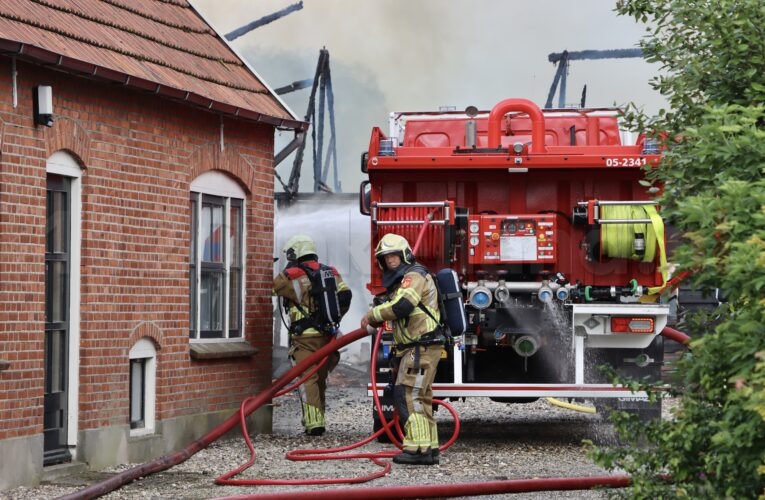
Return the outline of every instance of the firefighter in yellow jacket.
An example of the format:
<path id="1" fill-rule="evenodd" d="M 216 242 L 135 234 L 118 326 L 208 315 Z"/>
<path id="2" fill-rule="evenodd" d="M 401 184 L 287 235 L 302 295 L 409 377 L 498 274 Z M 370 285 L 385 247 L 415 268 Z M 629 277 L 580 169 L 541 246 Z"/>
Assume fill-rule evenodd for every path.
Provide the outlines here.
<path id="1" fill-rule="evenodd" d="M 375 256 L 383 272 L 383 283 L 388 295 L 387 301 L 375 306 L 362 318 L 361 327 L 378 327 L 388 320 L 392 323 L 395 346 L 394 370 L 396 374 L 393 392 L 394 403 L 404 430 L 403 452 L 393 457 L 394 463 L 430 465 L 439 463 L 439 446 L 437 428 L 432 409 L 432 387 L 445 339 L 439 328 L 440 318 L 436 285 L 427 269 L 417 262 L 406 239 L 396 234 L 390 233 L 383 236 L 376 247 Z"/>
<path id="2" fill-rule="evenodd" d="M 314 241 L 308 235 L 296 235 L 287 242 L 283 250 L 287 261 L 286 268 L 275 277 L 273 287 L 274 294 L 282 298 L 283 306 L 288 311 L 289 321 L 290 345 L 289 356 L 293 366 L 299 363 L 331 341 L 335 332 L 328 330 L 333 326 L 318 324 L 316 318 L 316 310 L 320 306 L 312 295 L 312 286 L 306 270 L 318 271 L 320 266 Z M 307 435 L 320 436 L 325 432 L 325 400 L 326 382 L 329 374 L 338 364 L 340 357 L 339 352 L 333 352 L 319 370 L 308 378 L 298 389 L 302 404 L 303 424 Z M 336 282 L 337 298 L 340 313 L 345 314 L 349 309 L 352 293 L 335 268 L 330 267 Z"/>

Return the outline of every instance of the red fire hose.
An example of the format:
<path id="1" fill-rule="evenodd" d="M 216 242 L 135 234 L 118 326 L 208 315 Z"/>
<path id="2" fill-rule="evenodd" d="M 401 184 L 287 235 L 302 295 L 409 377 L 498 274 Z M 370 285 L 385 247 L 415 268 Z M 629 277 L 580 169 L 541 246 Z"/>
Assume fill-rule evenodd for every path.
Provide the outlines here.
<path id="1" fill-rule="evenodd" d="M 588 489 L 598 487 L 624 487 L 630 484 L 630 476 L 596 476 L 576 478 L 544 478 L 468 483 L 441 484 L 400 487 L 386 487 L 355 489 L 339 489 L 303 492 L 270 493 L 265 495 L 271 498 L 295 498 L 307 496 L 325 498 L 425 498 L 510 492 Z M 326 345 L 289 370 L 262 392 L 244 402 L 238 414 L 234 414 L 204 436 L 196 440 L 181 450 L 119 473 L 105 480 L 68 495 L 62 496 L 60 500 L 91 499 L 104 495 L 138 479 L 170 468 L 183 462 L 224 435 L 240 422 L 240 414 L 248 415 L 271 400 L 279 390 L 310 367 L 334 351 L 368 335 L 365 330 L 358 329 Z M 230 498 L 256 498 L 256 495 L 229 497 Z M 389 463 L 376 462 L 385 467 L 390 467 Z M 383 432 L 391 423 L 378 432 Z M 373 439 L 378 433 L 367 439 Z"/>
<path id="2" fill-rule="evenodd" d="M 390 471 L 391 466 L 389 461 L 382 461 L 381 459 L 390 458 L 399 452 L 395 451 L 369 452 L 365 453 L 342 453 L 362 446 L 370 442 L 385 432 L 397 448 L 402 448 L 401 441 L 394 435 L 391 429 L 395 423 L 398 430 L 399 436 L 403 435 L 398 419 L 394 417 L 391 422 L 387 422 L 381 408 L 379 397 L 375 389 L 373 395 L 379 418 L 383 427 L 370 436 L 356 443 L 338 448 L 293 450 L 286 454 L 286 458 L 295 461 L 326 460 L 368 459 L 383 469 L 375 473 L 354 477 L 310 479 L 297 480 L 293 479 L 231 479 L 253 465 L 256 458 L 256 454 L 246 428 L 246 416 L 242 410 L 246 405 L 250 398 L 241 403 L 240 418 L 243 436 L 250 453 L 250 458 L 242 465 L 216 478 L 216 484 L 225 485 L 248 486 L 279 485 L 344 484 L 356 484 L 370 481 L 385 475 Z M 456 410 L 444 401 L 433 400 L 434 403 L 445 407 L 451 414 L 455 422 L 454 431 L 449 440 L 439 447 L 440 452 L 446 450 L 456 441 L 460 428 L 459 420 Z M 381 337 L 378 335 L 373 347 L 371 366 L 371 373 L 376 374 L 376 363 Z M 293 389 L 306 380 L 306 375 L 301 380 L 287 389 Z M 285 389 L 278 392 L 277 396 L 289 391 Z M 315 367 L 308 375 L 315 372 Z"/>
<path id="3" fill-rule="evenodd" d="M 377 432 L 365 439 L 356 443 L 338 448 L 294 450 L 286 454 L 286 458 L 296 461 L 319 460 L 339 460 L 365 458 L 382 467 L 383 470 L 368 475 L 349 478 L 332 478 L 293 480 L 289 479 L 280 480 L 266 479 L 231 479 L 253 465 L 257 457 L 246 427 L 246 416 L 244 409 L 251 398 L 246 399 L 242 404 L 240 410 L 240 418 L 244 441 L 250 452 L 250 458 L 240 466 L 216 478 L 216 484 L 246 486 L 271 485 L 347 484 L 366 482 L 385 475 L 390 471 L 390 462 L 379 460 L 383 458 L 390 458 L 398 452 L 392 451 L 369 453 L 340 453 L 363 446 L 385 432 L 392 443 L 398 448 L 402 447 L 401 440 L 395 436 L 392 429 L 394 422 L 400 436 L 404 435 L 395 416 L 392 422 L 386 422 L 380 403 L 376 387 L 373 391 L 373 397 L 382 426 Z M 455 424 L 453 435 L 439 450 L 444 451 L 455 442 L 459 433 L 459 419 L 455 410 L 444 401 L 434 400 L 433 403 L 447 408 L 454 418 Z M 277 392 L 274 396 L 280 396 L 296 388 L 317 371 L 327 359 L 326 356 L 323 361 L 311 370 L 297 382 L 287 388 Z M 414 246 L 413 253 L 419 248 L 430 221 L 435 213 L 435 208 L 426 216 Z M 371 359 L 372 384 L 376 371 L 376 364 L 381 335 L 377 335 Z"/>
<path id="4" fill-rule="evenodd" d="M 278 397 L 288 393 L 302 385 L 304 382 L 314 374 L 328 361 L 329 357 L 325 357 L 323 360 L 310 370 L 306 372 L 302 378 L 293 384 L 277 392 L 273 397 Z M 252 399 L 252 396 L 241 403 L 240 410 L 245 406 L 248 400 Z"/>
<path id="5" fill-rule="evenodd" d="M 691 337 L 684 333 L 673 328 L 667 326 L 662 330 L 660 334 L 665 337 L 675 341 L 687 347 L 688 347 L 691 340 Z"/>
<path id="6" fill-rule="evenodd" d="M 346 488 L 298 491 L 221 497 L 216 500 L 240 500 L 262 498 L 292 500 L 302 498 L 335 500 L 340 499 L 365 499 L 445 498 L 472 495 L 480 495 L 542 491 L 583 490 L 601 487 L 622 488 L 631 485 L 631 477 L 624 475 L 617 476 L 603 476 L 523 479 L 466 483 L 439 484 L 412 486 L 397 486 L 370 488 Z"/>
<path id="7" fill-rule="evenodd" d="M 204 436 L 194 441 L 182 450 L 162 457 L 119 473 L 105 480 L 60 498 L 64 500 L 83 499 L 92 499 L 110 492 L 135 480 L 170 468 L 183 462 L 224 435 L 240 422 L 239 414 L 234 414 Z M 324 358 L 332 352 L 368 335 L 367 330 L 357 329 L 316 351 L 303 361 L 286 372 L 270 386 L 248 401 L 241 411 L 248 415 L 271 400 L 279 390 L 305 371 L 309 367 Z"/>

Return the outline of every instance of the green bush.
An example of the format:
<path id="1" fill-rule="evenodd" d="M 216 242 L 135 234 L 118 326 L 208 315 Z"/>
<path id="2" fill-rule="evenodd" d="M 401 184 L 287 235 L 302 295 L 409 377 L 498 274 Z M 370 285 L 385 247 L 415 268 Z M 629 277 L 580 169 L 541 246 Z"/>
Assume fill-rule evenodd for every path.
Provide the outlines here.
<path id="1" fill-rule="evenodd" d="M 683 1 L 677 0 L 625 0 L 618 3 L 617 12 L 648 24 L 648 35 L 642 44 L 647 61 L 660 63 L 663 72 L 652 83 L 667 99 L 670 108 L 649 119 L 632 106 L 626 118 L 650 133 L 660 132 L 667 152 L 660 168 L 647 174 L 650 181 L 665 187 L 659 199 L 663 217 L 681 232 L 683 239 L 672 258 L 678 269 L 692 271 L 691 284 L 700 287 L 719 287 L 728 301 L 703 336 L 692 341 L 691 353 L 678 363 L 679 397 L 673 420 L 642 424 L 623 414 L 615 414 L 615 424 L 624 444 L 608 448 L 592 447 L 591 456 L 604 467 L 623 470 L 633 476 L 633 486 L 616 494 L 631 498 L 765 498 L 765 179 L 765 2 L 754 0 Z"/>

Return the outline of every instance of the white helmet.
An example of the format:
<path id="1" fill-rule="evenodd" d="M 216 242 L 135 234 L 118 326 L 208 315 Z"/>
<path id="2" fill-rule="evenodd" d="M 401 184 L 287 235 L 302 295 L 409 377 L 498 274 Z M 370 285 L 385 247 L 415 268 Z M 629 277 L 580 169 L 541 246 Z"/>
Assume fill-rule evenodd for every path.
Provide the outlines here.
<path id="1" fill-rule="evenodd" d="M 300 234 L 294 236 L 288 240 L 283 249 L 283 251 L 288 261 L 295 261 L 308 255 L 312 255 L 316 258 L 317 256 L 316 247 L 312 238 L 304 234 Z"/>
<path id="2" fill-rule="evenodd" d="M 375 252 L 375 256 L 381 269 L 385 269 L 384 256 L 389 254 L 398 253 L 403 263 L 410 264 L 414 262 L 414 256 L 407 240 L 402 236 L 392 233 L 388 233 L 383 236 L 378 243 Z"/>

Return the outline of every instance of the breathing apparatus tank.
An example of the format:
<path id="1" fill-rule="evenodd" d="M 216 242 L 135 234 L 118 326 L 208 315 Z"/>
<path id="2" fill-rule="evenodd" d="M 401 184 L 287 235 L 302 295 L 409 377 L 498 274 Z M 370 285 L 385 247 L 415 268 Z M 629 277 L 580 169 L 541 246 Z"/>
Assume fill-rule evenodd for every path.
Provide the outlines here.
<path id="1" fill-rule="evenodd" d="M 436 274 L 436 282 L 443 304 L 444 312 L 446 316 L 445 320 L 450 329 L 451 335 L 455 336 L 462 335 L 467 330 L 467 320 L 458 278 L 457 274 L 453 269 L 446 268 L 439 270 Z"/>

